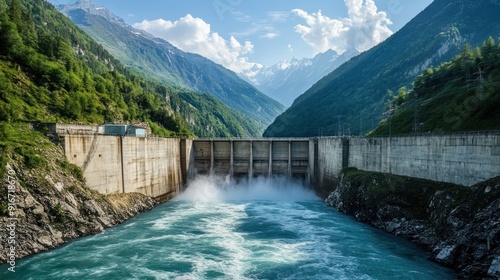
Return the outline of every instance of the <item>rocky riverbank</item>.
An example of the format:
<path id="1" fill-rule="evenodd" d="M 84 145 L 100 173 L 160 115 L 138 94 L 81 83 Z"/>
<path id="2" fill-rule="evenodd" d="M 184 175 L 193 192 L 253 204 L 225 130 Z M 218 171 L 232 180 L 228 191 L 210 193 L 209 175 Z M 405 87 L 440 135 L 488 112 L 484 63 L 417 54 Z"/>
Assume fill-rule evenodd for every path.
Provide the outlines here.
<path id="1" fill-rule="evenodd" d="M 8 262 L 56 247 L 71 239 L 101 232 L 106 228 L 119 224 L 141 212 L 152 209 L 157 203 L 153 198 L 136 193 L 105 196 L 87 188 L 81 170 L 67 162 L 60 146 L 53 143 L 46 137 L 27 131 L 34 140 L 24 143 L 15 143 L 13 148 L 3 150 L 3 155 L 7 163 L 3 171 L 4 175 L 0 188 L 0 252 L 0 263 Z M 25 143 L 37 143 L 33 145 Z"/>
<path id="2" fill-rule="evenodd" d="M 430 252 L 430 258 L 457 271 L 460 279 L 500 279 L 500 177 L 483 182 L 469 188 L 445 183 L 439 183 L 420 179 L 377 173 L 360 171 L 355 169 L 347 169 L 343 173 L 338 184 L 326 199 L 326 203 L 349 215 L 353 215 L 358 220 L 391 233 L 408 239 Z"/>

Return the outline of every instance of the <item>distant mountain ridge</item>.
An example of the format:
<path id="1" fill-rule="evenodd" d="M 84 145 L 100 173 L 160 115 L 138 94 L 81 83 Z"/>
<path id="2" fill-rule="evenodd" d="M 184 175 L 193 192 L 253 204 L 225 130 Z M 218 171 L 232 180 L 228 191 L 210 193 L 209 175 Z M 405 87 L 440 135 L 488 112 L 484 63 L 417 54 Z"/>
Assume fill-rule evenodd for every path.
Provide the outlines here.
<path id="1" fill-rule="evenodd" d="M 103 7 L 97 7 L 90 1 L 80 1 L 73 5 L 61 5 L 56 7 L 65 14 L 76 24 L 102 45 L 114 56 L 128 66 L 155 80 L 201 92 L 208 93 L 218 98 L 221 102 L 251 119 L 259 123 L 261 131 L 285 110 L 283 105 L 267 96 L 229 70 L 197 54 L 183 52 L 166 41 L 155 37 L 144 31 L 138 30 L 126 24 L 120 19 Z"/>
<path id="2" fill-rule="evenodd" d="M 97 7 L 93 4 L 91 0 L 78 0 L 75 4 L 65 5 L 61 5 L 57 7 L 61 12 L 65 14 L 70 11 L 76 9 L 80 9 L 92 13 L 90 14 L 101 16 L 105 18 L 109 21 L 115 24 L 119 25 L 123 27 L 129 26 L 124 22 L 124 20 L 113 14 L 110 11 L 103 7 Z"/>
<path id="3" fill-rule="evenodd" d="M 294 100 L 308 89 L 315 83 L 351 58 L 359 54 L 357 50 L 351 49 L 340 55 L 331 49 L 323 53 L 318 54 L 312 58 L 297 59 L 295 58 L 290 61 L 283 61 L 271 66 L 259 68 L 257 66 L 241 74 L 261 91 L 287 107 L 291 106 Z"/>
<path id="4" fill-rule="evenodd" d="M 418 15 L 399 31 L 382 43 L 352 59 L 319 81 L 296 100 L 292 106 L 275 120 L 267 129 L 264 135 L 273 137 L 312 136 L 318 135 L 319 130 L 324 135 L 339 135 L 348 132 L 356 135 L 367 132 L 376 127 L 383 116 L 385 105 L 389 99 L 388 91 L 397 92 L 401 86 L 410 86 L 417 75 L 427 68 L 438 65 L 442 62 L 450 60 L 461 51 L 466 42 L 474 47 L 480 45 L 490 36 L 497 38 L 500 34 L 500 1 L 444 0 L 436 0 Z"/>
<path id="5" fill-rule="evenodd" d="M 0 0 L 0 133 L 9 143 L 10 124 L 43 122 L 100 124 L 106 122 L 116 122 L 147 123 L 156 136 L 210 137 L 256 136 L 261 132 L 256 122 L 229 108 L 212 95 L 197 93 L 189 90 L 151 81 L 132 72 L 52 5 L 46 1 L 32 0 Z M 2 142 L 0 148 L 6 148 Z"/>

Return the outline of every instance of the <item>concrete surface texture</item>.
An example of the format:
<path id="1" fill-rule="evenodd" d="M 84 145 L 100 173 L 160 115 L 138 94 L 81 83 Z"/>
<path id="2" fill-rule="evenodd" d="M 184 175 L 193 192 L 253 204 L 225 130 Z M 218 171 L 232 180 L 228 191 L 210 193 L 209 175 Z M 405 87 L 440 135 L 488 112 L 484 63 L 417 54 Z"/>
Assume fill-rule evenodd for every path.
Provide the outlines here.
<path id="1" fill-rule="evenodd" d="M 88 187 L 104 194 L 137 192 L 154 197 L 172 197 L 180 192 L 187 176 L 183 172 L 181 161 L 181 139 L 157 138 L 147 138 L 127 137 L 96 135 L 65 135 L 63 139 L 65 155 L 70 162 L 82 168 Z"/>
<path id="2" fill-rule="evenodd" d="M 286 139 L 281 140 L 265 139 L 240 140 L 222 139 L 212 140 L 202 139 L 198 139 L 193 141 L 194 158 L 196 171 L 199 174 L 230 175 L 236 177 L 273 176 L 279 176 L 298 177 L 308 180 L 311 166 L 310 161 L 310 139 Z"/>
<path id="3" fill-rule="evenodd" d="M 500 134 L 466 134 L 462 135 L 430 136 L 399 137 L 395 138 L 350 138 L 349 157 L 349 166 L 363 170 L 380 172 L 452 183 L 470 186 L 480 182 L 500 175 Z"/>
<path id="4" fill-rule="evenodd" d="M 89 187 L 105 194 L 125 192 L 138 192 L 154 197 L 166 196 L 172 197 L 181 192 L 189 178 L 199 174 L 229 175 L 238 178 L 260 176 L 285 176 L 298 178 L 324 189 L 336 183 L 342 168 L 353 167 L 361 170 L 372 171 L 453 183 L 468 186 L 500 175 L 500 133 L 478 133 L 458 135 L 391 137 L 342 137 L 298 139 L 183 139 L 122 137 L 116 136 L 67 134 L 62 136 L 65 153 L 69 161 L 81 167 Z"/>

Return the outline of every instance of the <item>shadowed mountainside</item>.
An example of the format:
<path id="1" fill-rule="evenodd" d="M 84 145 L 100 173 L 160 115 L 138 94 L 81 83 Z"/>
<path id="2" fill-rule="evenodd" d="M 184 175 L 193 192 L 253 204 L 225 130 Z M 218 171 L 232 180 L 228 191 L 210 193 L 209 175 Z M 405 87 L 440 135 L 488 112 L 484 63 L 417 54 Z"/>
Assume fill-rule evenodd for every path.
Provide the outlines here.
<path id="1" fill-rule="evenodd" d="M 473 47 L 478 46 L 490 36 L 497 37 L 500 33 L 500 3 L 494 0 L 484 1 L 461 0 L 457 1 L 436 0 L 399 31 L 382 43 L 368 51 L 352 59 L 318 82 L 297 99 L 291 107 L 276 119 L 274 123 L 267 128 L 264 135 L 272 137 L 283 136 L 315 136 L 320 129 L 324 135 L 338 135 L 348 131 L 353 134 L 364 133 L 376 127 L 381 119 L 388 99 L 388 90 L 395 92 L 402 86 L 409 86 L 415 77 L 427 68 L 449 60 L 459 53 L 465 43 L 469 43 Z"/>

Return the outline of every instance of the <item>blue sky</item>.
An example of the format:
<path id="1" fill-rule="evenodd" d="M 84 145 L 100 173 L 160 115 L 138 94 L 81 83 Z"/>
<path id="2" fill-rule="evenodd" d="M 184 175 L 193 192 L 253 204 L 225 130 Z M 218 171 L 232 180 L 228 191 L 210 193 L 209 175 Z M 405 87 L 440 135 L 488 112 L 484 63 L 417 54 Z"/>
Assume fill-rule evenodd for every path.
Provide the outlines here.
<path id="1" fill-rule="evenodd" d="M 280 61 L 313 56 L 330 48 L 340 53 L 350 48 L 355 48 L 361 51 L 367 50 L 385 39 L 398 30 L 432 2 L 431 0 L 255 0 L 92 0 L 96 6 L 104 6 L 134 27 L 145 30 L 172 43 L 184 51 L 198 53 L 237 72 L 242 72 L 256 66 L 269 66 Z M 77 0 L 49 0 L 54 4 L 72 4 Z"/>

